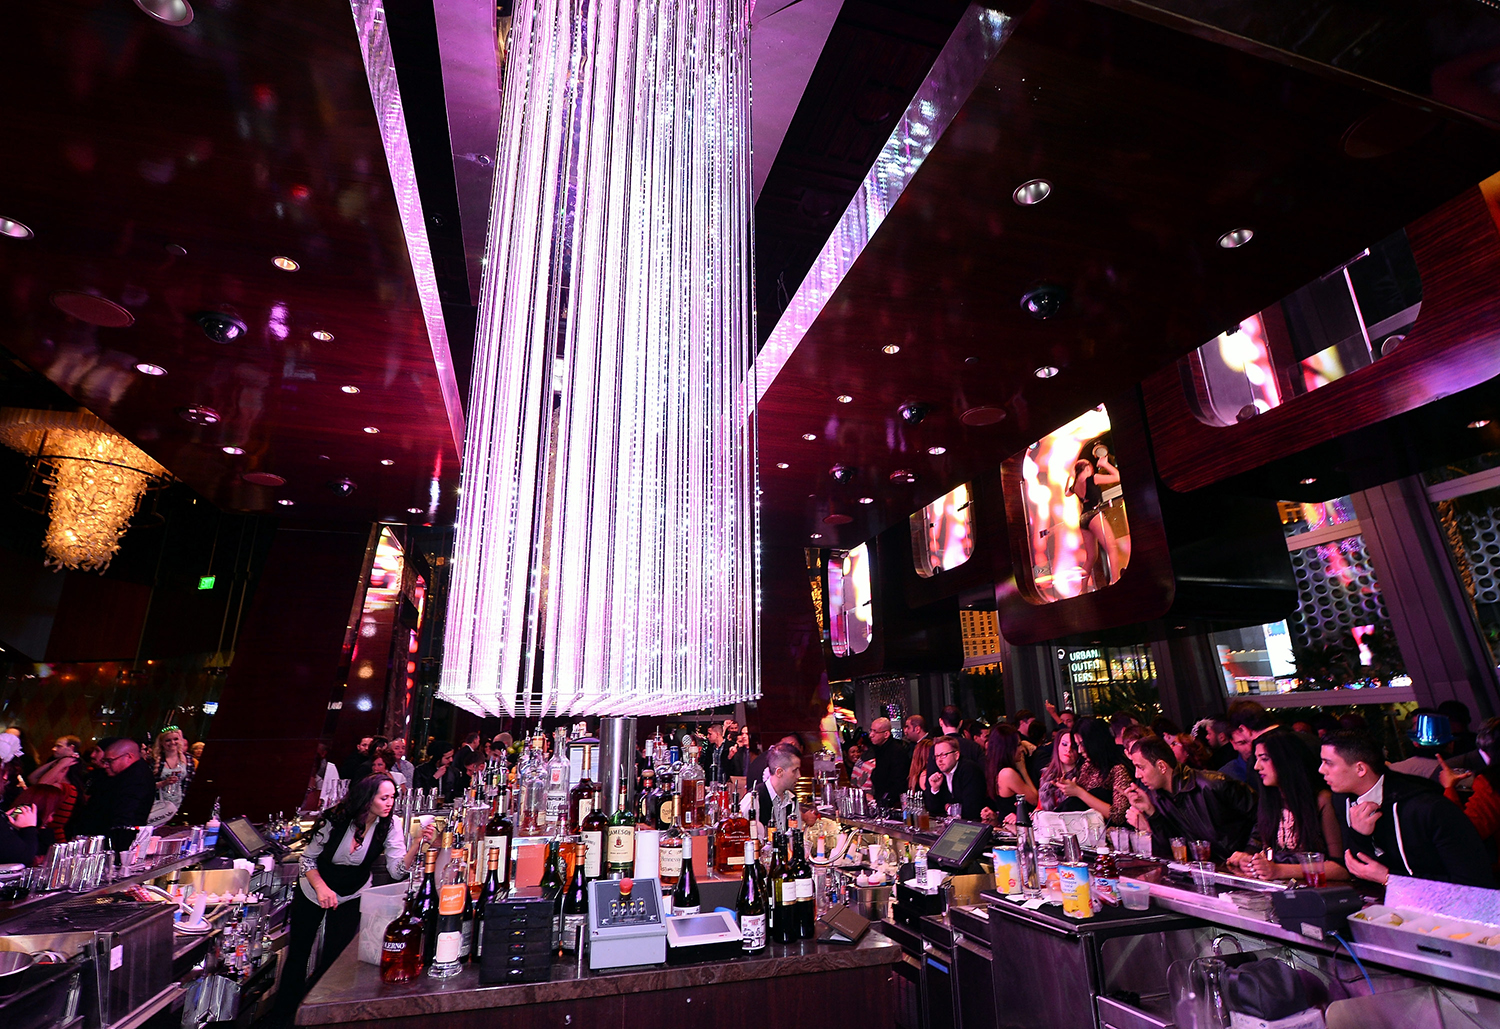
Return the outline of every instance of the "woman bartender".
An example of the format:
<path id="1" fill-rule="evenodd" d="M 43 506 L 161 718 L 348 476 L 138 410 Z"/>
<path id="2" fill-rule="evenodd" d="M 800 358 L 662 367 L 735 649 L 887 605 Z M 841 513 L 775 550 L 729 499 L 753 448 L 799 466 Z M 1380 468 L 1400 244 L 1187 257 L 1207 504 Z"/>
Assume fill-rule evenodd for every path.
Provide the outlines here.
<path id="1" fill-rule="evenodd" d="M 307 964 L 314 940 L 326 916 L 327 924 L 316 980 L 358 933 L 360 918 L 360 895 L 369 883 L 375 862 L 382 857 L 393 880 L 408 878 L 421 843 L 433 840 L 435 824 L 427 824 L 419 837 L 406 846 L 401 826 L 391 818 L 397 787 L 386 772 L 368 775 L 350 788 L 344 800 L 321 816 L 300 862 L 301 872 L 291 905 L 289 950 L 278 998 L 278 1007 L 287 1012 L 293 1012 L 307 990 Z"/>

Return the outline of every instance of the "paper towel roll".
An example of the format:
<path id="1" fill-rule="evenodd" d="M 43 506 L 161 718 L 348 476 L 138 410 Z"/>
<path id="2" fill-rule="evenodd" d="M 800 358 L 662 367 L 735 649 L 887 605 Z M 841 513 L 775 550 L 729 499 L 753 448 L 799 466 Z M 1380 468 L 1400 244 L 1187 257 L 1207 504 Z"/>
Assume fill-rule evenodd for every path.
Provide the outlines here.
<path id="1" fill-rule="evenodd" d="M 659 880 L 659 850 L 660 832 L 656 830 L 637 830 L 635 837 L 635 850 L 633 878 L 638 879 L 650 878 Z"/>

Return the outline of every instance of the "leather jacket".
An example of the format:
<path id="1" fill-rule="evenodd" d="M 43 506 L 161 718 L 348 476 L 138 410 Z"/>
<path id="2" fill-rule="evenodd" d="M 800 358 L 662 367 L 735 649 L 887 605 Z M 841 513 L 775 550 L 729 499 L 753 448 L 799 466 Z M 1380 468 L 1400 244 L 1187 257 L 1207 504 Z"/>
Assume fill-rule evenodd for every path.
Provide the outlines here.
<path id="1" fill-rule="evenodd" d="M 1255 825 L 1257 810 L 1256 796 L 1247 785 L 1222 774 L 1181 765 L 1177 768 L 1170 791 L 1147 790 L 1156 811 L 1149 819 L 1153 840 L 1153 852 L 1160 857 L 1171 857 L 1170 838 L 1179 837 L 1188 840 L 1209 840 L 1215 861 L 1225 861 L 1232 853 L 1243 849 Z"/>

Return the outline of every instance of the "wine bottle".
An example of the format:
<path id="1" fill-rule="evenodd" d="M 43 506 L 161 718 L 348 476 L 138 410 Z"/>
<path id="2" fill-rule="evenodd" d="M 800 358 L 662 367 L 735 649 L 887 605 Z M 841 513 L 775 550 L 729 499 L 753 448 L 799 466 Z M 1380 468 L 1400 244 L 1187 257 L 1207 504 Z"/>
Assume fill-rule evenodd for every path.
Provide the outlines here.
<path id="1" fill-rule="evenodd" d="M 460 849 L 455 860 L 459 867 L 457 874 L 464 885 L 464 902 L 461 918 L 460 961 L 465 962 L 471 960 L 475 930 L 474 911 L 474 893 L 470 885 L 470 875 L 468 870 L 467 853 Z"/>
<path id="2" fill-rule="evenodd" d="M 795 915 L 799 939 L 813 939 L 816 934 L 816 921 L 814 905 L 813 867 L 806 857 L 803 833 L 799 830 L 793 830 L 791 845 L 795 887 Z"/>
<path id="3" fill-rule="evenodd" d="M 574 871 L 563 895 L 560 914 L 561 922 L 560 952 L 576 952 L 578 945 L 578 929 L 586 924 L 588 913 L 588 892 L 585 859 L 581 858 L 575 860 Z"/>
<path id="4" fill-rule="evenodd" d="M 674 915 L 697 914 L 701 912 L 701 903 L 692 861 L 693 839 L 692 835 L 682 835 L 681 840 L 681 870 L 672 897 L 672 910 Z"/>
<path id="5" fill-rule="evenodd" d="M 755 858 L 755 843 L 747 840 L 744 844 L 743 872 L 736 907 L 744 951 L 751 953 L 763 950 L 767 942 L 767 908 L 764 884 L 761 879 L 759 866 Z"/>
<path id="6" fill-rule="evenodd" d="M 484 829 L 482 850 L 484 863 L 488 866 L 489 854 L 493 851 L 499 855 L 499 877 L 502 887 L 508 887 L 510 879 L 510 849 L 514 834 L 514 828 L 506 813 L 507 799 L 505 792 L 501 791 L 497 798 L 495 812 Z"/>
<path id="7" fill-rule="evenodd" d="M 437 849 L 429 846 L 424 855 L 424 876 L 417 895 L 417 909 L 421 918 L 423 938 L 422 953 L 424 962 L 430 963 L 435 950 L 438 919 L 438 893 L 436 877 L 436 869 Z"/>
<path id="8" fill-rule="evenodd" d="M 438 885 L 438 911 L 436 940 L 428 975 L 435 978 L 447 978 L 459 973 L 463 930 L 463 916 L 469 896 L 466 870 L 462 860 L 454 853 L 444 869 Z M 452 836 L 445 833 L 443 843 L 451 851 Z"/>
<path id="9" fill-rule="evenodd" d="M 769 867 L 766 874 L 769 887 L 766 904 L 768 919 L 767 925 L 768 941 L 782 942 L 785 937 L 786 928 L 785 921 L 790 915 L 790 910 L 782 908 L 783 886 L 788 882 L 782 860 L 782 838 L 780 832 L 773 832 L 771 839 L 771 854 Z"/>
<path id="10" fill-rule="evenodd" d="M 499 874 L 500 852 L 499 848 L 490 848 L 488 852 L 488 870 L 477 901 L 475 902 L 473 919 L 474 929 L 471 961 L 478 964 L 482 959 L 485 916 L 490 904 L 504 896 L 505 887 Z"/>

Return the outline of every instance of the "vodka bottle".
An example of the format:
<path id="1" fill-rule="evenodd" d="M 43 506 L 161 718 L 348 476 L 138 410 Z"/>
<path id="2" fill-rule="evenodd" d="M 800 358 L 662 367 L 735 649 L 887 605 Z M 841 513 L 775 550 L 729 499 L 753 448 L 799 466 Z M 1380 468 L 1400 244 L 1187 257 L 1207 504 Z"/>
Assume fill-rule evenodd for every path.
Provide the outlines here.
<path id="1" fill-rule="evenodd" d="M 539 739 L 533 738 L 529 743 L 519 774 L 521 798 L 519 836 L 544 836 L 546 829 L 546 812 L 548 781 L 548 771 L 541 751 Z"/>
<path id="2" fill-rule="evenodd" d="M 566 730 L 560 728 L 555 731 L 553 755 L 547 764 L 545 794 L 545 832 L 566 832 L 569 818 L 570 802 L 570 781 L 571 769 L 567 754 Z"/>

